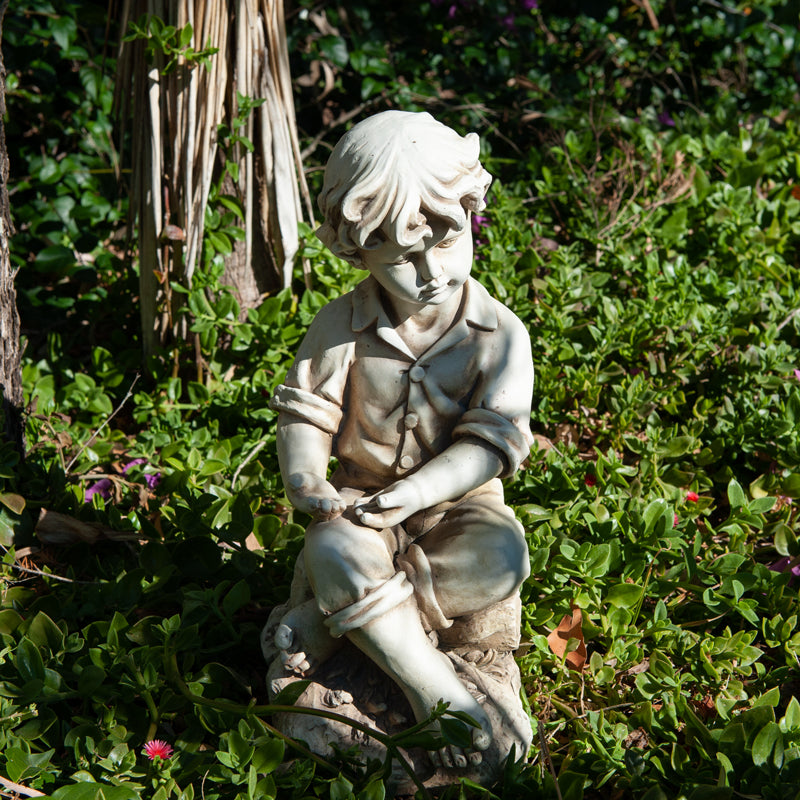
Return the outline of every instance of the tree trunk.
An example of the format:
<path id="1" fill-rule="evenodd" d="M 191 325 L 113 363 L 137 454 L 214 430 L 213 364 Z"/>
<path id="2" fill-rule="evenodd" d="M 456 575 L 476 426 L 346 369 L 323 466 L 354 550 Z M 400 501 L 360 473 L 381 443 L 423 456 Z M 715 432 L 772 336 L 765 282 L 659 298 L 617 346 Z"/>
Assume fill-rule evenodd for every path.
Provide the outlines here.
<path id="1" fill-rule="evenodd" d="M 9 236 L 14 232 L 9 209 L 8 180 L 9 168 L 3 120 L 5 115 L 5 71 L 2 54 L 0 49 L 0 330 L 1 336 L 0 365 L 0 390 L 2 394 L 3 436 L 15 445 L 21 454 L 23 453 L 23 430 L 21 413 L 23 399 L 20 354 L 20 326 L 9 249 Z M 0 47 L 2 44 L 2 24 L 9 0 L 0 3 Z"/>

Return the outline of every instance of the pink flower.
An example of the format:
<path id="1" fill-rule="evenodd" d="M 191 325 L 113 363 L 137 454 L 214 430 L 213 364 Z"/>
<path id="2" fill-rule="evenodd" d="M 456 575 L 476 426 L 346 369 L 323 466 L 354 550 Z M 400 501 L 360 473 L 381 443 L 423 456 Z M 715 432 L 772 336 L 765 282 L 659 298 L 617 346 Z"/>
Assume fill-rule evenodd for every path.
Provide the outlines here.
<path id="1" fill-rule="evenodd" d="M 673 523 L 673 527 L 676 527 L 679 523 L 679 517 L 677 513 L 675 513 L 674 516 Z"/>
<path id="2" fill-rule="evenodd" d="M 597 478 L 596 475 L 589 473 L 584 477 L 584 482 L 586 486 L 591 487 L 595 486 L 597 482 Z"/>
<path id="3" fill-rule="evenodd" d="M 686 495 L 686 501 L 690 502 L 695 503 L 699 500 L 699 496 L 696 492 L 692 491 L 688 491 Z"/>
<path id="4" fill-rule="evenodd" d="M 794 375 L 797 380 L 800 381 L 800 369 L 795 369 L 794 371 Z"/>
<path id="5" fill-rule="evenodd" d="M 170 758 L 173 753 L 173 748 L 168 744 L 161 740 L 155 739 L 147 742 L 144 746 L 144 753 L 151 761 L 157 758 L 165 760 Z"/>

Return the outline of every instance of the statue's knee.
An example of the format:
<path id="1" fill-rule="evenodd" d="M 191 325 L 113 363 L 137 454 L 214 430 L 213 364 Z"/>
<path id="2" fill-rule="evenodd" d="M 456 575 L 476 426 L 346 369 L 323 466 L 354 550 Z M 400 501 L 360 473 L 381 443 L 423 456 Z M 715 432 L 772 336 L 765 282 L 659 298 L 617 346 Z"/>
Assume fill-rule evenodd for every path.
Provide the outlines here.
<path id="1" fill-rule="evenodd" d="M 310 583 L 320 608 L 327 612 L 336 611 L 363 598 L 365 594 L 392 576 L 395 571 L 386 548 L 381 541 L 374 542 L 354 530 L 352 526 L 337 525 L 335 521 L 331 523 L 315 523 L 307 529 L 305 543 L 305 563 Z"/>
<path id="2" fill-rule="evenodd" d="M 509 592 L 509 596 L 518 590 L 521 585 L 530 575 L 530 564 L 528 548 L 521 525 L 515 519 L 513 523 L 504 528 L 500 536 L 501 541 L 498 548 L 504 555 L 505 572 L 508 582 L 512 587 Z"/>

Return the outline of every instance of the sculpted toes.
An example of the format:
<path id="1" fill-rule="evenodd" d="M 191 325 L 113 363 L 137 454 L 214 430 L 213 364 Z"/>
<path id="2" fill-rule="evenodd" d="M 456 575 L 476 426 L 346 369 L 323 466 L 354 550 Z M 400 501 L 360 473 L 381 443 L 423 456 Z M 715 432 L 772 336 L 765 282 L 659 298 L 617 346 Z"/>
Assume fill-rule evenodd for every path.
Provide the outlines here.
<path id="1" fill-rule="evenodd" d="M 476 750 L 481 751 L 488 749 L 491 743 L 491 735 L 487 732 L 482 730 L 480 731 L 476 731 L 473 737 L 473 743 Z"/>
<path id="2" fill-rule="evenodd" d="M 294 632 L 287 624 L 280 624 L 275 632 L 274 639 L 276 647 L 280 650 L 287 650 L 291 647 L 294 637 Z"/>

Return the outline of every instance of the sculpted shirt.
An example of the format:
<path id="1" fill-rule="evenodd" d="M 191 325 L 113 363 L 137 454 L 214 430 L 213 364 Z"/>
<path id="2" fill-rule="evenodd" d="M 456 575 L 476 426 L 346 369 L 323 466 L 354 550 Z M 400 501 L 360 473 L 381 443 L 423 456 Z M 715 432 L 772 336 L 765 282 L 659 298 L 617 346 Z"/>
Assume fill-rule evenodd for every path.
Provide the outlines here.
<path id="1" fill-rule="evenodd" d="M 529 425 L 533 372 L 529 335 L 521 321 L 471 277 L 465 284 L 463 300 L 453 325 L 425 352 L 417 358 L 397 333 L 381 303 L 379 284 L 370 276 L 349 293 L 329 303 L 318 313 L 302 343 L 285 383 L 276 389 L 270 404 L 273 409 L 298 417 L 333 435 L 333 454 L 346 474 L 336 483 L 361 488 L 384 488 L 445 450 L 458 437 L 474 437 L 492 446 L 503 457 L 505 468 L 501 478 L 512 474 L 529 452 L 532 441 Z"/>

